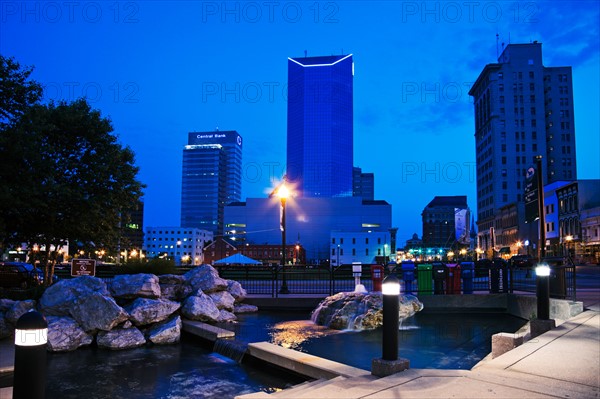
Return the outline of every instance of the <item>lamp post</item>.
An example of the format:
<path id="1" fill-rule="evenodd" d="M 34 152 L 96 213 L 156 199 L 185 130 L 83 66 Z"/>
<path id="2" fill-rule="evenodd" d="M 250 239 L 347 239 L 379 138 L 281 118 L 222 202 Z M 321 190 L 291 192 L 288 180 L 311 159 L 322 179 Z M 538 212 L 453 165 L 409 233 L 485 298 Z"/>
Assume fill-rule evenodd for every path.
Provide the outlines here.
<path id="1" fill-rule="evenodd" d="M 409 361 L 406 359 L 398 358 L 398 341 L 399 319 L 399 306 L 400 284 L 399 280 L 394 274 L 390 274 L 383 280 L 382 287 L 382 308 L 383 314 L 382 327 L 383 331 L 382 344 L 382 359 L 373 359 L 372 364 L 372 374 L 376 376 L 382 377 L 396 373 L 405 370 L 409 368 Z"/>
<path id="2" fill-rule="evenodd" d="M 48 326 L 47 322 L 42 314 L 36 311 L 29 311 L 21 316 L 16 323 L 15 336 L 15 347 L 13 393 L 13 398 L 18 399 L 43 399 L 45 395 L 47 368 L 46 358 L 47 348 L 47 336 Z"/>
<path id="3" fill-rule="evenodd" d="M 289 191 L 287 187 L 282 183 L 279 187 L 277 191 L 277 195 L 280 199 L 281 203 L 281 224 L 280 226 L 282 234 L 282 285 L 279 292 L 281 294 L 289 294 L 290 292 L 287 285 L 287 278 L 285 273 L 286 255 L 286 216 L 285 212 L 286 208 L 286 201 L 289 196 Z"/>
<path id="4" fill-rule="evenodd" d="M 573 239 L 573 237 L 572 235 L 568 235 L 565 237 L 566 245 L 566 256 L 567 260 L 570 260 L 571 256 L 570 251 L 570 244 Z"/>
<path id="5" fill-rule="evenodd" d="M 337 256 L 336 267 L 339 267 L 340 266 L 339 261 L 340 263 L 340 244 L 338 244 L 337 247 L 337 253 L 336 251 Z"/>

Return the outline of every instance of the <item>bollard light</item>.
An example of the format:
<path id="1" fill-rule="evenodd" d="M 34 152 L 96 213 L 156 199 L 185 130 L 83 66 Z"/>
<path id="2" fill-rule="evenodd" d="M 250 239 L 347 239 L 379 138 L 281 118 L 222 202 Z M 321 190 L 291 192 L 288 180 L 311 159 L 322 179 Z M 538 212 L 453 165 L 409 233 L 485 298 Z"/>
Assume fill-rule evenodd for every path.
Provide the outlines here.
<path id="1" fill-rule="evenodd" d="M 16 324 L 15 335 L 15 351 L 13 393 L 13 399 L 43 399 L 45 396 L 45 392 L 47 368 L 46 358 L 47 350 L 47 337 L 48 327 L 47 322 L 42 314 L 32 310 L 22 315 L 18 320 Z"/>
<path id="2" fill-rule="evenodd" d="M 383 303 L 383 319 L 382 360 L 395 361 L 398 359 L 398 341 L 399 319 L 399 305 L 400 283 L 396 275 L 390 274 L 383 281 L 382 285 Z"/>
<path id="3" fill-rule="evenodd" d="M 543 320 L 549 320 L 549 284 L 550 268 L 548 264 L 538 264 L 535 270 L 536 272 L 536 285 L 537 309 L 538 319 Z"/>

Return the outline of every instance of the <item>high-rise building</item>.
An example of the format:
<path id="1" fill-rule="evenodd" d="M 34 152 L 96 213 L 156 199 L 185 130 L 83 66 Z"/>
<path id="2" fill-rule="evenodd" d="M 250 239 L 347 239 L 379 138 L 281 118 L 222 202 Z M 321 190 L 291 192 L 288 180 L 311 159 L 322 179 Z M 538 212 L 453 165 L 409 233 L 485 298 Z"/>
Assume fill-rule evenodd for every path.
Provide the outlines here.
<path id="1" fill-rule="evenodd" d="M 353 196 L 360 197 L 366 200 L 374 200 L 374 173 L 363 173 L 361 168 L 355 167 L 353 169 Z"/>
<path id="2" fill-rule="evenodd" d="M 296 192 L 305 197 L 339 197 L 352 196 L 353 190 L 352 176 L 353 172 L 353 63 L 351 55 L 288 58 L 287 164 L 287 180 L 296 185 Z"/>
<path id="3" fill-rule="evenodd" d="M 571 67 L 543 67 L 541 43 L 535 42 L 529 44 L 509 44 L 502 52 L 497 63 L 486 65 L 468 93 L 474 98 L 477 186 L 477 221 L 479 245 L 485 250 L 495 251 L 494 230 L 500 222 L 498 218 L 499 210 L 512 203 L 522 203 L 526 170 L 535 164 L 535 156 L 542 155 L 543 185 L 560 180 L 576 180 L 575 134 Z"/>
<path id="4" fill-rule="evenodd" d="M 216 234 L 222 234 L 223 228 L 223 209 L 225 205 L 241 199 L 242 140 L 241 136 L 235 131 L 215 131 L 211 132 L 190 132 L 188 136 L 188 144 L 184 148 L 183 152 L 181 214 L 181 227 L 192 227 L 210 231 Z"/>
<path id="5" fill-rule="evenodd" d="M 423 231 L 423 245 L 427 247 L 457 248 L 457 245 L 464 246 L 468 245 L 470 240 L 469 224 L 470 212 L 467 203 L 467 196 L 436 196 L 425 208 L 422 213 Z"/>

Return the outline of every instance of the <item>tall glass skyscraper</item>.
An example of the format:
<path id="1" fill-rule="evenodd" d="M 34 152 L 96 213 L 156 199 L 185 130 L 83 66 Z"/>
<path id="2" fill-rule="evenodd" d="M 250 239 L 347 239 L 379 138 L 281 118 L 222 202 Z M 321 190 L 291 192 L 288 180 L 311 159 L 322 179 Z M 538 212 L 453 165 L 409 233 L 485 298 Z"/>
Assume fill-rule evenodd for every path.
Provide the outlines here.
<path id="1" fill-rule="evenodd" d="M 353 63 L 351 55 L 292 58 L 288 58 L 287 166 L 287 180 L 295 184 L 297 194 L 306 197 L 339 197 L 352 196 L 353 190 Z"/>
<path id="2" fill-rule="evenodd" d="M 183 151 L 181 214 L 181 227 L 194 227 L 210 231 L 216 234 L 223 234 L 223 209 L 226 204 L 241 200 L 242 141 L 241 136 L 235 131 L 215 131 L 213 132 L 190 132 L 188 136 L 188 142 Z"/>

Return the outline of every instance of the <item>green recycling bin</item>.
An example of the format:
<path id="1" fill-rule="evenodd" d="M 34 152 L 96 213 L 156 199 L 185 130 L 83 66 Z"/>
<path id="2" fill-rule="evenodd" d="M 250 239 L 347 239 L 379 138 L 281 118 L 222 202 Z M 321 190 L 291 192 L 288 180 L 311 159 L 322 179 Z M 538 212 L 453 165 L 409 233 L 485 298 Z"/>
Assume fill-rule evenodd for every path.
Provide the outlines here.
<path id="1" fill-rule="evenodd" d="M 433 295 L 432 274 L 432 264 L 419 264 L 417 268 L 417 272 L 418 294 L 419 296 L 426 295 Z"/>

